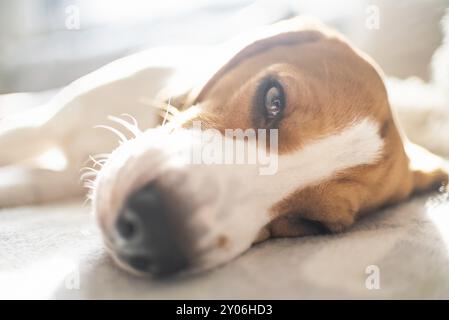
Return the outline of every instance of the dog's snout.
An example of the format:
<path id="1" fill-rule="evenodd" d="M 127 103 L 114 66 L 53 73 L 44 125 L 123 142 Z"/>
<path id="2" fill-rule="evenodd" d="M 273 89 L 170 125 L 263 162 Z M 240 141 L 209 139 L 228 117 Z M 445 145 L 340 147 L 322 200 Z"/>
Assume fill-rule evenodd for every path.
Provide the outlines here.
<path id="1" fill-rule="evenodd" d="M 118 215 L 115 224 L 115 239 L 117 253 L 120 259 L 135 269 L 141 272 L 150 273 L 157 276 L 162 276 L 175 273 L 187 267 L 187 258 L 181 247 L 180 240 L 175 230 L 173 218 L 174 214 L 173 210 L 161 191 L 153 184 L 149 184 L 132 193 L 127 200 Z"/>
<path id="2" fill-rule="evenodd" d="M 164 220 L 158 215 L 163 215 L 165 210 L 162 200 L 155 187 L 148 185 L 131 194 L 131 195 L 126 202 L 122 210 L 119 214 L 116 223 L 116 230 L 120 239 L 128 244 L 134 243 L 135 245 L 144 244 L 145 240 L 145 233 L 149 230 L 145 230 L 146 222 L 151 222 L 152 216 L 156 216 L 160 220 Z M 148 226 L 149 229 L 152 226 Z"/>

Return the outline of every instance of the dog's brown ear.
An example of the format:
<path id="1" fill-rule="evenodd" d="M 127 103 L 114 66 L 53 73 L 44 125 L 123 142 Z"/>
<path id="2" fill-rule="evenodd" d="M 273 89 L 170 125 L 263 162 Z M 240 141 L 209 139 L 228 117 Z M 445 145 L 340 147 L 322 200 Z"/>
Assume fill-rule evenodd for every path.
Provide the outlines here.
<path id="1" fill-rule="evenodd" d="M 259 53 L 270 49 L 276 46 L 311 42 L 316 41 L 334 32 L 323 25 L 318 20 L 307 17 L 296 17 L 291 19 L 281 21 L 269 26 L 264 27 L 244 34 L 237 37 L 217 48 L 216 52 L 217 58 L 215 62 L 211 64 L 213 67 L 199 85 L 192 89 L 186 97 L 185 104 L 192 105 L 200 102 L 205 94 L 225 73 L 234 68 L 245 60 Z"/>
<path id="2" fill-rule="evenodd" d="M 413 193 L 419 193 L 427 191 L 435 190 L 443 186 L 447 186 L 449 181 L 449 165 L 441 158 L 431 153 L 425 149 L 419 146 L 409 142 L 406 142 L 406 151 L 410 161 L 410 168 L 412 172 L 413 184 Z"/>

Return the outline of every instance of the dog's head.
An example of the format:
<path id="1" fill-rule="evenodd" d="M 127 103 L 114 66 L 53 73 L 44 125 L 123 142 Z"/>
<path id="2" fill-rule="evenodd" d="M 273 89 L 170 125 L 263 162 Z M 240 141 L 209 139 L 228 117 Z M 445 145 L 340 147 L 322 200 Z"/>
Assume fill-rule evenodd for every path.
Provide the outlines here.
<path id="1" fill-rule="evenodd" d="M 288 212 L 288 208 L 276 205 L 298 190 L 313 185 L 318 185 L 355 167 L 374 164 L 379 161 L 385 143 L 381 131 L 383 125 L 390 122 L 391 115 L 384 85 L 375 66 L 334 32 L 316 25 L 303 24 L 295 19 L 273 26 L 264 35 L 244 46 L 202 85 L 185 95 L 185 110 L 179 114 L 168 125 L 138 134 L 136 138 L 125 142 L 111 154 L 97 177 L 93 198 L 93 205 L 103 231 L 107 245 L 119 264 L 135 271 L 156 274 L 168 274 L 183 270 L 202 270 L 230 260 L 250 247 L 257 239 L 262 229 L 274 219 Z"/>

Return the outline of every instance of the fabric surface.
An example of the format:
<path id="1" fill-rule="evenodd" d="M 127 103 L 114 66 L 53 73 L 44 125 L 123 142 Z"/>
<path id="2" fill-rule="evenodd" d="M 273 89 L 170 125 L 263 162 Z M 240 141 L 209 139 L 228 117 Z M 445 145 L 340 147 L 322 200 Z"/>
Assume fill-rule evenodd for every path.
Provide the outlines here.
<path id="1" fill-rule="evenodd" d="M 75 202 L 0 210 L 0 298 L 104 299 L 109 298 L 163 299 L 180 298 L 184 299 L 249 298 L 449 298 L 449 204 L 447 194 L 435 193 L 422 196 L 400 205 L 363 218 L 349 231 L 341 234 L 289 239 L 271 240 L 256 246 L 235 260 L 223 266 L 202 274 L 180 277 L 167 280 L 156 280 L 132 276 L 116 267 L 106 253 L 93 217 L 89 212 L 89 207 Z M 379 289 L 368 289 L 373 270 L 373 264 L 379 271 Z"/>

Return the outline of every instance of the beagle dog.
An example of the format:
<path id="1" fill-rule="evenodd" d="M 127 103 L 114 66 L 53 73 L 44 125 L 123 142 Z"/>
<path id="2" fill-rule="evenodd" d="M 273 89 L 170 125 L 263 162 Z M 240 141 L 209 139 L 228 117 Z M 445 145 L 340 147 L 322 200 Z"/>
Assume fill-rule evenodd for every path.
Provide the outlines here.
<path id="1" fill-rule="evenodd" d="M 90 198 L 108 249 L 118 265 L 134 273 L 165 276 L 177 273 L 201 271 L 230 261 L 258 242 L 275 237 L 296 237 L 327 232 L 340 232 L 351 226 L 358 217 L 377 209 L 403 201 L 415 193 L 439 188 L 448 181 L 448 170 L 443 160 L 409 141 L 401 134 L 391 109 L 380 69 L 371 59 L 348 43 L 342 36 L 324 26 L 295 18 L 273 25 L 259 33 L 241 37 L 223 46 L 212 48 L 155 49 L 119 60 L 77 81 L 65 89 L 48 104 L 27 114 L 3 121 L 0 133 L 0 165 L 9 165 L 56 146 L 66 155 L 66 168 L 61 171 L 21 167 L 21 181 L 4 183 L 0 187 L 0 206 L 6 206 L 47 201 L 79 193 L 75 178 L 81 165 L 89 155 L 101 154 L 90 158 L 92 166 L 84 176 L 92 175 Z M 266 167 L 261 168 L 261 161 L 233 161 L 239 154 L 231 154 L 237 141 L 242 144 L 245 157 L 253 150 L 257 159 L 270 159 Z M 106 116 L 126 130 L 110 127 L 121 138 L 118 148 L 108 132 L 91 128 L 105 123 Z M 198 162 L 192 161 L 196 154 L 213 156 Z M 154 115 L 153 110 L 162 111 L 163 120 Z"/>

